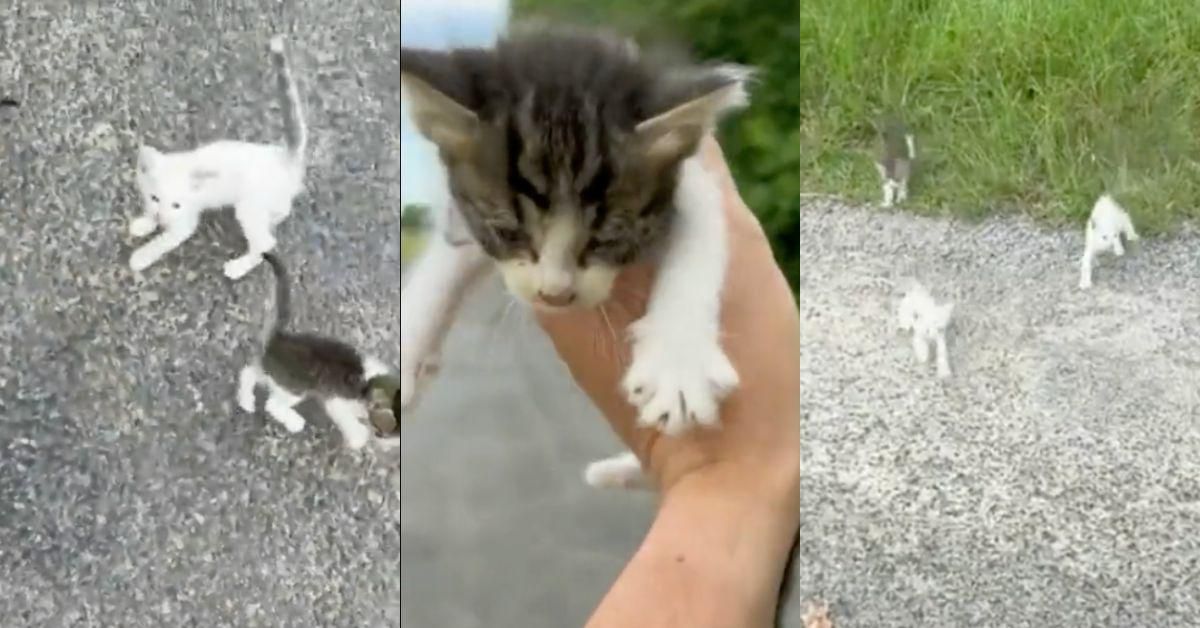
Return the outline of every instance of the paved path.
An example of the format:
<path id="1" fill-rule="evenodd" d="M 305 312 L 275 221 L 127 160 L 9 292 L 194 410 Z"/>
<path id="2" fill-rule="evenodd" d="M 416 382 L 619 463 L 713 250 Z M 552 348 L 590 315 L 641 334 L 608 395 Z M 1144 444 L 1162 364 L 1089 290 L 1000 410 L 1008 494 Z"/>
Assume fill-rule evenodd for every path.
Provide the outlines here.
<path id="1" fill-rule="evenodd" d="M 124 233 L 136 206 L 131 170 L 139 136 L 173 149 L 224 136 L 271 141 L 282 133 L 266 46 L 270 33 L 294 26 L 297 73 L 304 78 L 312 140 L 308 191 L 280 233 L 281 251 L 296 272 L 299 321 L 372 347 L 389 360 L 397 357 L 399 258 L 399 14 L 394 3 L 374 0 L 197 4 L 185 14 L 145 1 L 82 4 L 111 8 L 70 9 L 65 2 L 8 0 L 0 16 L 0 90 L 14 90 L 22 105 L 16 120 L 0 124 L 0 540 L 0 623 L 7 627 L 76 626 L 384 626 L 400 621 L 401 502 L 397 461 L 342 453 L 336 432 L 310 407 L 311 429 L 290 436 L 266 421 L 234 410 L 234 379 L 254 336 L 270 282 L 264 269 L 233 285 L 221 273 L 221 264 L 244 246 L 230 216 L 208 220 L 194 239 L 136 279 L 126 265 L 133 243 Z"/>
<path id="2" fill-rule="evenodd" d="M 1086 293 L 1075 288 L 1082 233 L 1050 233 L 1009 221 L 972 226 L 867 211 L 815 202 L 801 214 L 803 472 L 801 568 L 797 596 L 829 600 L 839 628 L 893 626 L 1195 626 L 1200 610 L 1200 236 L 1149 242 L 1117 264 L 1110 257 L 1097 268 L 1095 289 Z M 946 386 L 914 364 L 908 342 L 888 329 L 898 294 L 884 282 L 919 276 L 937 295 L 959 302 L 950 355 L 957 374 Z"/>

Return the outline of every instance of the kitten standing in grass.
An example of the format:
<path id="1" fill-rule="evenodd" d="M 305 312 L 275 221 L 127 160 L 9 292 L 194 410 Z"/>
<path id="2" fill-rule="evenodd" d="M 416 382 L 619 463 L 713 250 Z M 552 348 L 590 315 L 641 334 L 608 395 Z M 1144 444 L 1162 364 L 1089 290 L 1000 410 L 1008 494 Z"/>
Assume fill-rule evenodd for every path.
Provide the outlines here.
<path id="1" fill-rule="evenodd" d="M 224 264 L 224 275 L 237 280 L 261 262 L 261 255 L 275 247 L 274 228 L 291 214 L 293 199 L 304 189 L 305 157 L 307 136 L 298 89 L 293 79 L 281 35 L 270 40 L 270 51 L 278 77 L 278 89 L 283 111 L 286 145 L 261 144 L 230 140 L 219 140 L 189 151 L 165 152 L 144 144 L 138 151 L 137 184 L 144 203 L 144 213 L 129 224 L 129 233 L 135 237 L 145 237 L 161 227 L 161 233 L 133 252 L 129 263 L 132 270 L 141 272 L 194 235 L 204 211 L 231 205 L 248 245 L 247 253 Z"/>
<path id="2" fill-rule="evenodd" d="M 892 120 L 886 123 L 882 131 L 883 146 L 880 156 L 876 162 L 876 166 L 882 180 L 882 206 L 888 208 L 905 201 L 908 196 L 908 184 L 916 157 L 915 137 L 903 122 Z"/>
<path id="3" fill-rule="evenodd" d="M 700 142 L 727 112 L 746 106 L 748 70 L 739 66 L 666 66 L 646 57 L 627 39 L 554 27 L 507 36 L 493 49 L 423 50 L 401 49 L 401 79 L 416 128 L 438 147 L 453 201 L 438 221 L 445 235 L 433 238 L 402 294 L 401 368 L 404 408 L 415 398 L 419 376 L 435 359 L 464 290 L 488 266 L 498 269 L 510 292 L 535 307 L 548 312 L 571 308 L 603 308 L 617 273 L 627 265 L 654 258 L 660 268 L 643 317 L 631 326 L 632 360 L 621 385 L 628 399 L 638 410 L 638 424 L 676 435 L 696 425 L 716 425 L 720 401 L 738 385 L 738 376 L 719 344 L 720 299 L 728 252 L 720 191 L 694 155 Z"/>
<path id="4" fill-rule="evenodd" d="M 1128 214 L 1115 200 L 1111 195 L 1104 194 L 1096 201 L 1086 226 L 1085 239 L 1085 249 L 1081 262 L 1079 287 L 1086 290 L 1092 286 L 1092 267 L 1095 256 L 1101 253 L 1110 252 L 1117 256 L 1124 256 L 1123 238 L 1130 242 L 1137 241 L 1139 237 Z"/>
<path id="5" fill-rule="evenodd" d="M 367 423 L 374 425 L 374 435 L 381 439 L 381 444 L 393 444 L 399 410 L 399 382 L 397 376 L 380 361 L 341 341 L 314 334 L 288 331 L 291 305 L 288 274 L 281 261 L 273 253 L 264 253 L 263 258 L 274 271 L 276 286 L 274 316 L 268 319 L 259 355 L 239 372 L 237 402 L 240 408 L 249 413 L 255 412 L 255 388 L 262 384 L 270 390 L 265 407 L 266 413 L 292 433 L 303 430 L 305 419 L 293 408 L 308 396 L 322 400 L 324 409 L 342 433 L 345 444 L 351 449 L 360 449 L 370 440 L 372 432 Z"/>

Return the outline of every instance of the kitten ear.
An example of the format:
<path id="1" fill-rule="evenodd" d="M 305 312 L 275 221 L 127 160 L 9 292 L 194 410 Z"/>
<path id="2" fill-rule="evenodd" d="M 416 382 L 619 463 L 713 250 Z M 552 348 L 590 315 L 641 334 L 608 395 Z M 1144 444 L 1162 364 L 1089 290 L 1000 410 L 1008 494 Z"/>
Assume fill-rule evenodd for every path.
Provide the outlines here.
<path id="1" fill-rule="evenodd" d="M 701 139 L 713 129 L 724 114 L 745 107 L 749 101 L 745 85 L 752 75 L 751 68 L 734 65 L 722 65 L 689 80 L 688 84 L 677 84 L 671 87 L 676 97 L 668 97 L 668 102 L 676 101 L 670 109 L 638 124 L 635 128 L 635 135 L 645 143 L 647 155 L 654 161 L 667 163 L 677 161 L 694 153 Z M 688 99 L 679 102 L 681 96 Z"/>
<path id="2" fill-rule="evenodd" d="M 401 49 L 401 82 L 403 92 L 410 107 L 410 116 L 420 133 L 443 150 L 456 156 L 469 149 L 474 141 L 479 120 L 477 114 L 454 97 L 463 99 L 470 91 L 464 83 L 467 77 L 450 53 Z"/>

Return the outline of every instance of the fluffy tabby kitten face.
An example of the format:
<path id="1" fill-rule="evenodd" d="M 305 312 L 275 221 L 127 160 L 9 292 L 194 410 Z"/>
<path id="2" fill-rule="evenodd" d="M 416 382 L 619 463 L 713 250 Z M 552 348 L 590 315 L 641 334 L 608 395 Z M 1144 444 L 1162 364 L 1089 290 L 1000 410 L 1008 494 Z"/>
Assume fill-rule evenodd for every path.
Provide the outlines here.
<path id="1" fill-rule="evenodd" d="M 447 52 L 403 49 L 401 56 L 402 81 L 416 127 L 437 146 L 447 173 L 451 195 L 467 229 L 499 267 L 510 292 L 542 308 L 590 307 L 607 300 L 617 271 L 651 253 L 669 232 L 675 212 L 672 203 L 679 163 L 691 155 L 722 113 L 744 105 L 747 70 L 738 66 L 664 67 L 644 59 L 630 42 L 606 35 L 559 29 L 528 32 L 501 40 L 494 49 L 460 49 Z"/>

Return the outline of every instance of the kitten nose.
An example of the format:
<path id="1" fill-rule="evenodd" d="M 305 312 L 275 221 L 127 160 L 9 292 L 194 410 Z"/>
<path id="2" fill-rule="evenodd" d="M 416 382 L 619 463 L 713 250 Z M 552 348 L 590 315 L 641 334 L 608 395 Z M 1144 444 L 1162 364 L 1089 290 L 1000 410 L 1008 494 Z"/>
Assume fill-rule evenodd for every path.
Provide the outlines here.
<path id="1" fill-rule="evenodd" d="M 574 292 L 570 290 L 566 290 L 558 293 L 549 293 L 545 291 L 540 291 L 536 294 L 540 300 L 548 305 L 555 307 L 565 307 L 574 302 L 576 296 Z"/>

